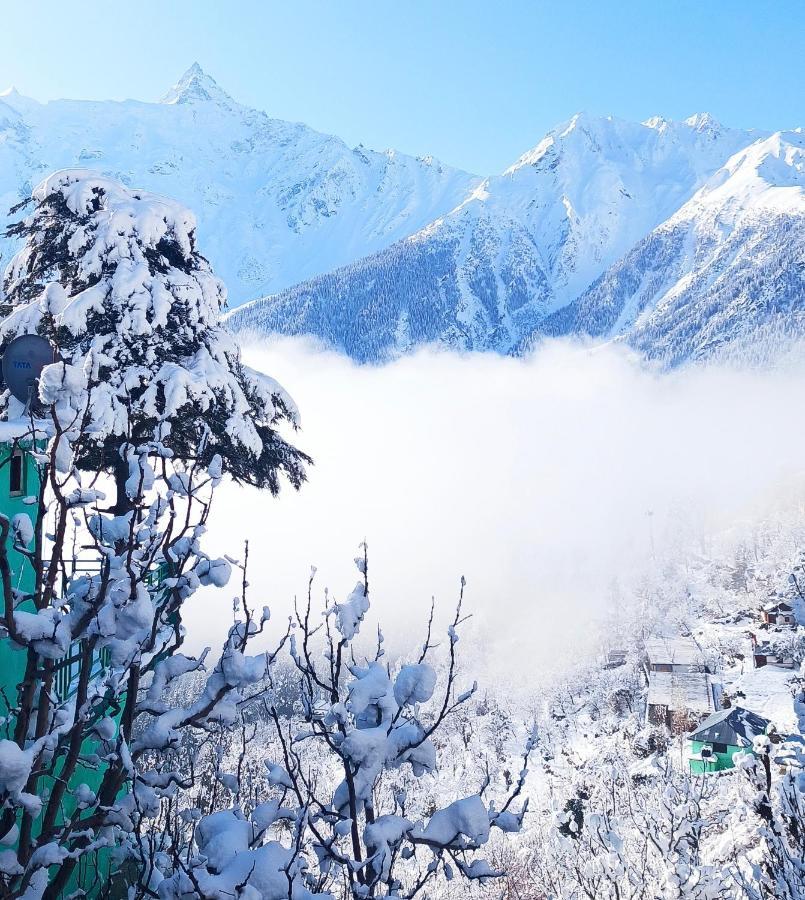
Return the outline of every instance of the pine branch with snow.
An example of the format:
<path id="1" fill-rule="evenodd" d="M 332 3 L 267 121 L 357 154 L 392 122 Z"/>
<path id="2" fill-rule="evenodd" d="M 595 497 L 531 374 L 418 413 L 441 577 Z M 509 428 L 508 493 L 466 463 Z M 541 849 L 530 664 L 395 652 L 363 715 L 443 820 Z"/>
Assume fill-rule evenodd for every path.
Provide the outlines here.
<path id="1" fill-rule="evenodd" d="M 71 169 L 48 176 L 31 194 L 32 212 L 8 231 L 25 242 L 6 270 L 3 287 L 12 310 L 0 327 L 0 346 L 22 333 L 39 333 L 54 343 L 62 361 L 43 376 L 41 391 L 44 404 L 59 396 L 63 386 L 95 384 L 84 427 L 93 440 L 82 442 L 77 462 L 83 470 L 113 469 L 118 482 L 117 512 L 128 508 L 124 446 L 134 448 L 151 438 L 158 425 L 162 442 L 178 458 L 208 466 L 214 457 L 222 460 L 225 471 L 235 479 L 277 492 L 282 474 L 297 488 L 303 480 L 309 458 L 282 437 L 278 429 L 283 422 L 298 426 L 298 413 L 292 400 L 276 381 L 243 365 L 237 345 L 219 321 L 227 291 L 197 248 L 194 215 L 172 200 L 132 189 L 89 170 Z M 17 401 L 5 394 L 0 400 L 0 413 L 18 415 Z"/>

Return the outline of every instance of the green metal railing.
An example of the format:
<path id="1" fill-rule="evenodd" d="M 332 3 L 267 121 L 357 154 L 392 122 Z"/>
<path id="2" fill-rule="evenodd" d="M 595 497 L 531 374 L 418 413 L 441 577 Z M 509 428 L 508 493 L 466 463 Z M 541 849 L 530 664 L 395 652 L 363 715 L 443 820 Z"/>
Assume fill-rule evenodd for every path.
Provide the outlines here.
<path id="1" fill-rule="evenodd" d="M 66 655 L 56 662 L 54 677 L 54 688 L 58 700 L 63 702 L 71 697 L 77 689 L 83 655 L 83 640 L 76 640 L 70 647 Z M 158 588 L 169 575 L 169 565 L 163 560 L 151 568 L 145 575 L 144 582 L 149 588 Z M 93 650 L 90 674 L 90 681 L 96 678 L 110 665 L 111 655 L 107 648 Z M 74 566 L 74 574 L 86 574 L 91 575 L 100 573 L 101 565 L 99 561 L 78 561 Z"/>
<path id="2" fill-rule="evenodd" d="M 58 700 L 63 702 L 73 695 L 77 689 L 83 655 L 82 648 L 82 641 L 76 641 L 71 646 L 67 655 L 57 661 L 54 680 L 54 687 Z M 108 649 L 104 648 L 93 652 L 90 674 L 90 680 L 97 678 L 105 668 L 110 665 L 111 657 Z"/>

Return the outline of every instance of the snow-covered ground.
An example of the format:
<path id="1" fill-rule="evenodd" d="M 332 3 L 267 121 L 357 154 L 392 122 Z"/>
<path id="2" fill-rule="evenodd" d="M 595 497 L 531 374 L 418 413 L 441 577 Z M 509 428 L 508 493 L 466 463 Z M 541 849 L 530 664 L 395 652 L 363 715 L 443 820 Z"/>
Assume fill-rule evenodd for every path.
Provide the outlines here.
<path id="1" fill-rule="evenodd" d="M 511 775 L 530 724 L 536 721 L 539 738 L 527 785 L 531 806 L 524 834 L 496 850 L 516 881 L 516 896 L 541 897 L 552 871 L 561 884 L 550 897 L 570 897 L 574 854 L 601 863 L 594 843 L 582 849 L 559 831 L 576 807 L 588 823 L 603 815 L 623 847 L 608 847 L 632 875 L 656 886 L 667 859 L 649 855 L 639 843 L 666 813 L 679 824 L 696 809 L 703 832 L 699 863 L 727 880 L 735 875 L 735 854 L 756 852 L 759 833 L 746 774 L 739 769 L 690 780 L 687 742 L 647 723 L 646 642 L 659 635 L 691 634 L 729 701 L 768 718 L 783 736 L 799 732 L 795 671 L 751 666 L 749 631 L 757 628 L 770 593 L 792 596 L 791 574 L 805 545 L 804 497 L 797 441 L 768 441 L 780 414 L 802 390 L 790 372 L 742 374 L 726 369 L 659 377 L 640 368 L 621 370 L 609 352 L 553 354 L 550 367 L 482 356 L 465 359 L 442 355 L 409 359 L 382 369 L 366 369 L 309 350 L 287 358 L 287 346 L 252 350 L 251 363 L 275 372 L 296 389 L 312 452 L 322 461 L 300 494 L 252 507 L 248 493 L 225 487 L 212 522 L 213 549 L 238 551 L 238 528 L 257 530 L 271 553 L 255 559 L 249 578 L 256 601 L 283 611 L 283 598 L 302 593 L 310 561 L 319 565 L 314 596 L 322 599 L 325 584 L 339 601 L 349 594 L 339 555 L 349 568 L 356 537 L 369 537 L 373 604 L 367 631 L 382 622 L 390 661 L 422 638 L 433 583 L 442 615 L 453 608 L 458 571 L 469 575 L 465 608 L 473 614 L 460 643 L 462 675 L 480 680 L 479 693 L 437 741 L 441 769 L 415 782 L 411 811 L 423 815 L 446 797 L 476 790 L 484 768 Z M 498 467 L 487 495 L 476 477 L 499 446 L 527 448 L 521 467 Z M 486 432 L 466 410 L 488 409 L 503 396 L 512 407 L 485 420 Z M 248 749 L 254 767 L 274 751 L 267 730 Z M 210 621 L 218 625 L 222 611 L 196 606 L 188 623 Z M 607 667 L 607 652 L 624 650 L 624 665 Z M 521 558 L 540 563 L 540 577 L 516 564 Z M 608 554 L 623 543 L 632 547 L 633 555 Z M 231 767 L 240 751 L 236 739 L 227 758 Z M 351 397 L 354 420 L 340 403 Z M 652 516 L 646 516 L 645 497 L 652 497 Z M 636 875 L 641 858 L 652 870 Z M 455 885 L 444 896 L 464 896 Z M 634 499 L 634 516 L 623 515 Z"/>
<path id="2" fill-rule="evenodd" d="M 689 778 L 685 735 L 673 736 L 646 721 L 647 680 L 645 646 L 655 635 L 690 632 L 732 702 L 770 719 L 782 736 L 801 735 L 794 695 L 803 678 L 797 670 L 752 667 L 746 631 L 759 625 L 761 610 L 771 592 L 791 596 L 790 572 L 800 563 L 805 537 L 805 512 L 795 504 L 751 525 L 710 533 L 703 544 L 666 547 L 642 570 L 626 574 L 601 609 L 597 645 L 569 658 L 557 645 L 552 678 L 540 677 L 527 692 L 512 692 L 504 681 L 487 680 L 465 710 L 451 718 L 436 742 L 439 770 L 408 785 L 411 816 L 425 815 L 446 798 L 476 791 L 487 767 L 493 775 L 492 797 L 503 793 L 529 729 L 536 723 L 538 740 L 526 787 L 531 804 L 522 835 L 492 845 L 491 861 L 507 867 L 509 888 L 516 897 L 579 897 L 577 882 L 604 860 L 619 862 L 606 878 L 639 879 L 659 892 L 670 867 L 682 864 L 669 850 L 640 848 L 648 832 L 658 838 L 683 834 L 692 820 L 702 836 L 693 856 L 712 898 L 746 898 L 734 885 L 744 861 L 756 858 L 762 829 L 752 811 L 753 790 L 741 768 L 700 778 Z M 276 749 L 268 727 L 259 726 L 246 754 L 255 771 Z M 455 883 L 437 890 L 435 897 L 500 896 L 500 884 L 470 889 Z M 459 646 L 467 679 L 475 672 L 472 642 L 480 637 L 469 632 Z M 237 738 L 227 747 L 224 766 L 234 767 L 242 751 Z M 609 668 L 606 653 L 614 647 L 625 651 L 624 664 Z M 596 828 L 603 818 L 611 838 L 599 845 Z M 573 837 L 574 815 L 579 814 L 580 837 Z M 612 897 L 598 881 L 600 892 L 589 896 Z M 681 897 L 700 897 L 691 886 Z M 528 668 L 522 670 L 523 685 L 529 686 Z"/>

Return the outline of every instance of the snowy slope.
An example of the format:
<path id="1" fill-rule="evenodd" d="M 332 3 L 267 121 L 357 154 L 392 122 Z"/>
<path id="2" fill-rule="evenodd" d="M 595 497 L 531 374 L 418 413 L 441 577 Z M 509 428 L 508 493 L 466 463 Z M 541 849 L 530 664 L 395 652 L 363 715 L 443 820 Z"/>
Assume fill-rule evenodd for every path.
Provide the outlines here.
<path id="1" fill-rule="evenodd" d="M 0 211 L 2 215 L 52 170 L 75 166 L 95 169 L 135 187 L 169 195 L 191 208 L 199 220 L 200 246 L 228 287 L 232 305 L 278 290 L 381 249 L 414 232 L 458 205 L 480 179 L 427 158 L 413 158 L 391 150 L 381 153 L 346 146 L 340 139 L 318 133 L 303 125 L 276 120 L 237 103 L 195 64 L 159 103 L 60 100 L 42 104 L 9 90 L 0 96 Z M 12 248 L 7 240 L 0 240 L 0 267 L 10 259 Z M 0 219 L 2 229 L 9 219 Z"/>
<path id="2" fill-rule="evenodd" d="M 360 360 L 379 361 L 424 343 L 517 354 L 548 335 L 587 334 L 605 340 L 617 337 L 669 363 L 803 333 L 802 133 L 772 134 L 724 128 L 704 113 L 678 123 L 656 117 L 641 124 L 580 114 L 555 129 L 501 175 L 480 179 L 429 159 L 348 147 L 340 140 L 239 105 L 195 64 L 159 103 L 58 101 L 42 104 L 11 91 L 0 95 L 0 212 L 19 201 L 49 171 L 75 165 L 95 169 L 129 184 L 176 198 L 197 212 L 201 247 L 228 286 L 231 306 L 253 301 L 235 310 L 228 322 L 233 329 L 312 335 Z M 14 246 L 0 237 L 0 267 L 8 261 Z"/>
<path id="3" fill-rule="evenodd" d="M 671 364 L 712 354 L 727 344 L 756 342 L 765 335 L 805 334 L 805 135 L 799 131 L 777 133 L 735 154 L 687 203 L 665 222 L 652 231 L 569 306 L 548 319 L 540 330 L 552 334 L 580 333 L 607 338 L 622 336 L 638 349 Z"/>
<path id="4" fill-rule="evenodd" d="M 550 133 L 502 175 L 484 180 L 458 208 L 404 241 L 359 262 L 238 310 L 229 321 L 233 327 L 288 333 L 313 333 L 362 360 L 395 353 L 421 341 L 435 341 L 464 348 L 509 351 L 553 312 L 568 305 L 643 238 L 682 207 L 732 155 L 757 139 L 756 133 L 724 128 L 705 114 L 678 123 L 656 118 L 641 124 L 580 114 Z"/>
<path id="5" fill-rule="evenodd" d="M 751 140 L 751 133 L 722 127 L 706 114 L 696 115 L 683 122 L 672 122 L 656 117 L 643 124 L 579 114 L 549 134 L 498 178 L 488 179 L 465 208 L 469 216 L 507 216 L 522 223 L 541 252 L 558 306 L 564 305 L 645 234 L 675 211 L 728 157 Z"/>

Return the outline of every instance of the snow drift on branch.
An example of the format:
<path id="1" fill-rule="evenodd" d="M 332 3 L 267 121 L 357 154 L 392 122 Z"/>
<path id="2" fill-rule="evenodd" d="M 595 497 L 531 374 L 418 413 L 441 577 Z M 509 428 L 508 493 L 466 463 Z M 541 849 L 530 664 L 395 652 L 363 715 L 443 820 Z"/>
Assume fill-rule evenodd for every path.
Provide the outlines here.
<path id="1" fill-rule="evenodd" d="M 77 461 L 80 468 L 105 468 L 124 437 L 135 444 L 151 437 L 156 424 L 170 422 L 161 437 L 182 458 L 200 458 L 207 464 L 220 451 L 233 477 L 277 491 L 277 468 L 297 487 L 303 479 L 306 456 L 281 439 L 274 427 L 283 420 L 298 425 L 297 407 L 276 381 L 242 365 L 238 344 L 219 322 L 227 291 L 196 246 L 194 214 L 172 200 L 129 188 L 89 170 L 69 169 L 50 175 L 32 192 L 33 211 L 9 230 L 26 241 L 4 274 L 3 289 L 13 309 L 0 325 L 0 349 L 18 334 L 41 333 L 56 346 L 63 360 L 45 368 L 40 385 L 41 401 L 56 404 L 63 423 L 83 420 L 82 427 L 104 450 Z M 18 414 L 13 397 L 0 396 L 0 412 Z M 86 383 L 97 383 L 86 411 Z"/>

